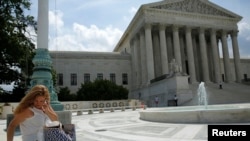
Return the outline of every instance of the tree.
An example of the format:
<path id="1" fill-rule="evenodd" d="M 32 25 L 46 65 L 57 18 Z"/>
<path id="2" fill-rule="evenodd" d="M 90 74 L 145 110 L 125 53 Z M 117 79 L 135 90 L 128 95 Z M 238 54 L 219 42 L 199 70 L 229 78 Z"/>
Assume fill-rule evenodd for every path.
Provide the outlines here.
<path id="1" fill-rule="evenodd" d="M 75 98 L 75 94 L 70 94 L 70 91 L 68 87 L 63 87 L 65 88 L 60 88 L 58 95 L 58 100 L 61 101 L 73 101 L 77 98 Z"/>
<path id="2" fill-rule="evenodd" d="M 1 0 L 0 3 L 0 44 L 1 42 L 0 51 L 0 81 L 10 82 L 14 81 L 18 82 L 26 80 L 31 74 L 33 66 L 32 61 L 34 54 L 35 45 L 32 41 L 32 37 L 27 35 L 31 34 L 29 29 L 33 29 L 33 31 L 36 31 L 36 23 L 33 16 L 25 15 L 25 10 L 29 10 L 31 4 L 29 0 Z M 12 68 L 15 67 L 22 70 L 22 73 L 15 69 Z"/>
<path id="3" fill-rule="evenodd" d="M 127 99 L 128 97 L 128 90 L 122 86 L 119 86 L 112 82 L 108 80 L 96 80 L 93 82 L 89 82 L 84 84 L 83 83 L 81 87 L 77 92 L 77 100 L 118 100 Z"/>
<path id="4" fill-rule="evenodd" d="M 58 80 L 57 75 L 57 74 L 56 70 L 52 67 L 51 72 L 53 83 L 54 88 L 56 88 L 57 84 L 57 78 Z"/>

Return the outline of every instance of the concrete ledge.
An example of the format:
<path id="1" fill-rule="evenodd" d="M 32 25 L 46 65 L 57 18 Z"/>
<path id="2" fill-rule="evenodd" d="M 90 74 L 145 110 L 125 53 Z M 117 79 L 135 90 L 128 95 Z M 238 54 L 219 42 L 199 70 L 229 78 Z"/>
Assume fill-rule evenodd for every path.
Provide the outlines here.
<path id="1" fill-rule="evenodd" d="M 77 115 L 82 115 L 82 111 L 77 111 Z"/>
<path id="2" fill-rule="evenodd" d="M 71 124 L 72 118 L 72 112 L 68 111 L 54 111 L 57 113 L 59 120 L 62 124 Z"/>
<path id="3" fill-rule="evenodd" d="M 202 107 L 186 106 L 190 109 L 181 108 L 175 107 L 177 108 L 165 108 L 161 110 L 157 111 L 144 111 L 140 112 L 140 119 L 148 121 L 158 122 L 171 123 L 249 123 L 250 121 L 250 104 L 237 104 L 239 105 L 233 104 L 235 105 L 227 104 L 229 105 L 224 105 L 208 107 L 207 109 L 198 109 Z"/>
<path id="4" fill-rule="evenodd" d="M 104 113 L 104 110 L 103 109 L 99 109 L 99 113 Z"/>
<path id="5" fill-rule="evenodd" d="M 93 114 L 93 110 L 88 110 L 88 114 Z"/>

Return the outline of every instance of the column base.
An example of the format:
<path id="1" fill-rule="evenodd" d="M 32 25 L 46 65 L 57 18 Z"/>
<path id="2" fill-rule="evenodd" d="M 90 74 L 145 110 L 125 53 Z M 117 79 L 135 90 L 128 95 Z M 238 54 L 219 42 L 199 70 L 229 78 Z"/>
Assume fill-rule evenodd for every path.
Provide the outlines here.
<path id="1" fill-rule="evenodd" d="M 60 103 L 55 103 L 51 102 L 51 107 L 56 111 L 63 111 L 64 107 L 64 105 Z"/>

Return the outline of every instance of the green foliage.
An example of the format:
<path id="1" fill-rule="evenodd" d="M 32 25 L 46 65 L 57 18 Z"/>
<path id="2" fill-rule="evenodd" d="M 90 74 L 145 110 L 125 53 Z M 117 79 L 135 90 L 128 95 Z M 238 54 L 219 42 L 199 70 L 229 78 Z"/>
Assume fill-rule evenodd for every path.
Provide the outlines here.
<path id="1" fill-rule="evenodd" d="M 75 101 L 76 99 L 76 95 L 74 94 L 70 94 L 70 91 L 68 87 L 63 87 L 65 88 L 60 88 L 58 95 L 58 100 L 61 101 Z"/>
<path id="2" fill-rule="evenodd" d="M 14 86 L 14 88 L 11 95 L 10 93 L 9 93 L 5 91 L 1 91 L 0 94 L 0 102 L 20 102 L 23 97 L 25 96 L 25 92 L 27 91 L 27 88 L 22 85 L 17 85 L 19 86 Z"/>
<path id="3" fill-rule="evenodd" d="M 13 89 L 13 92 L 11 96 L 11 101 L 16 102 L 20 102 L 21 100 L 25 95 L 25 93 L 28 89 L 25 87 L 20 85 L 16 87 Z"/>
<path id="4" fill-rule="evenodd" d="M 31 73 L 33 66 L 32 62 L 31 62 L 34 55 L 34 50 L 35 46 L 30 35 L 30 29 L 36 30 L 36 23 L 33 16 L 25 15 L 25 10 L 29 10 L 31 4 L 29 0 L 1 0 L 0 3 L 0 41 L 1 45 L 0 50 L 0 80 L 10 82 L 14 81 L 27 79 Z M 13 66 L 21 68 L 22 74 L 19 73 L 15 70 L 11 69 Z"/>
<path id="5" fill-rule="evenodd" d="M 128 97 L 128 90 L 122 86 L 119 86 L 112 82 L 108 80 L 96 80 L 93 82 L 89 82 L 81 85 L 81 88 L 78 90 L 77 95 L 77 100 L 83 100 L 87 101 L 96 100 L 116 100 L 127 99 Z"/>
<path id="6" fill-rule="evenodd" d="M 51 71 L 53 83 L 54 88 L 56 88 L 57 82 L 57 74 L 55 69 L 53 68 L 52 67 Z"/>

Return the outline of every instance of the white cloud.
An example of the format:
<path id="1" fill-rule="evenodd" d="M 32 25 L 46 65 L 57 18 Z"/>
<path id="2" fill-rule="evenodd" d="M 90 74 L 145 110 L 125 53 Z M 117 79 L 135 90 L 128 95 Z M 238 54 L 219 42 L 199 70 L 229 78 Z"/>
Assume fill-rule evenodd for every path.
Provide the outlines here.
<path id="1" fill-rule="evenodd" d="M 50 12 L 49 16 L 50 26 L 50 30 L 53 31 L 53 28 L 56 29 L 54 35 L 50 35 L 49 50 L 66 51 L 101 51 L 99 52 L 106 51 L 112 51 L 119 40 L 123 33 L 120 29 L 112 27 L 112 25 L 110 25 L 102 29 L 95 25 L 91 25 L 90 27 L 77 23 L 73 23 L 72 27 L 68 27 L 64 26 L 63 17 L 63 13 L 59 11 L 57 14 L 54 12 Z M 51 31 L 50 34 L 52 33 Z"/>
<path id="2" fill-rule="evenodd" d="M 35 45 L 36 43 L 37 35 L 33 27 L 29 26 L 26 28 L 27 33 L 26 31 L 25 34 L 25 36 L 29 38 L 30 40 L 31 38 L 31 40 Z"/>
<path id="3" fill-rule="evenodd" d="M 241 22 L 238 24 L 239 30 L 240 35 L 244 37 L 245 39 L 246 37 L 246 40 L 250 41 L 250 24 L 249 23 L 242 21 L 244 22 Z"/>
<path id="4" fill-rule="evenodd" d="M 49 11 L 49 22 L 50 30 L 53 30 L 54 29 L 60 32 L 60 28 L 61 30 L 64 25 L 64 23 L 62 19 L 63 15 L 64 14 L 60 11 L 59 10 L 55 11 Z"/>

